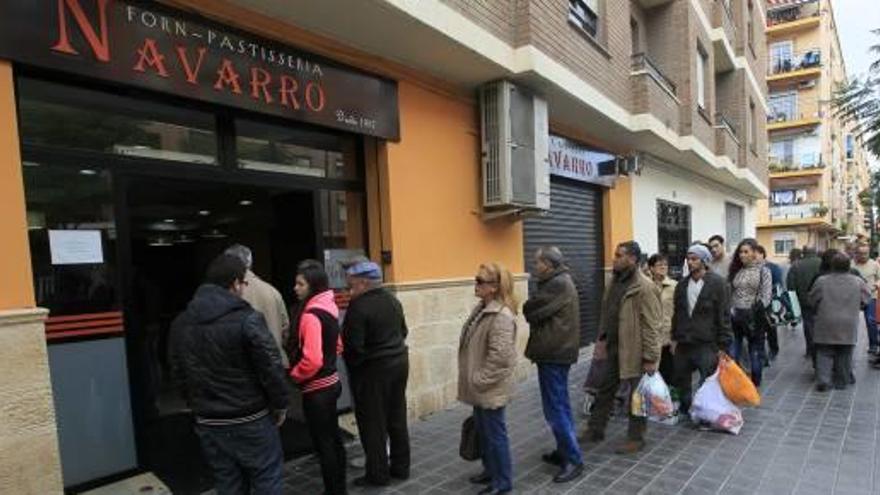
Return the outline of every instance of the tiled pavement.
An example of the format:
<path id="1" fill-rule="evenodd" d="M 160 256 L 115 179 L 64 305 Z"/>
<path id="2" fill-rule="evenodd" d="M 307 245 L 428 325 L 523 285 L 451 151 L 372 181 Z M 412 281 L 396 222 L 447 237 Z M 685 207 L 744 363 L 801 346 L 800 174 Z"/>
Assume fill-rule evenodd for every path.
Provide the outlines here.
<path id="1" fill-rule="evenodd" d="M 858 347 L 854 360 L 857 385 L 845 391 L 814 392 L 811 368 L 803 357 L 803 342 L 797 331 L 785 331 L 786 339 L 777 361 L 765 373 L 762 407 L 744 411 L 745 425 L 739 436 L 695 430 L 686 425 L 668 426 L 649 424 L 647 450 L 635 456 L 618 456 L 613 453 L 614 445 L 625 437 L 625 419 L 612 419 L 605 442 L 585 450 L 586 476 L 564 486 L 552 483 L 553 467 L 542 464 L 540 454 L 553 448 L 552 436 L 544 422 L 535 378 L 523 383 L 506 413 L 514 463 L 515 493 L 542 494 L 743 494 L 841 494 L 852 495 L 880 493 L 880 465 L 878 427 L 878 404 L 880 400 L 880 372 L 869 368 L 863 344 Z M 480 488 L 468 483 L 467 478 L 481 469 L 478 462 L 468 463 L 458 457 L 459 428 L 469 411 L 461 405 L 412 424 L 412 478 L 383 489 L 351 489 L 352 494 L 476 494 Z M 289 493 L 322 494 L 317 464 L 311 457 L 289 463 L 286 468 Z M 574 368 L 571 381 L 573 406 L 578 410 L 584 394 L 579 388 L 588 367 L 585 361 Z M 361 474 L 360 470 L 349 469 L 349 480 Z M 580 427 L 584 419 L 578 415 L 577 422 Z"/>

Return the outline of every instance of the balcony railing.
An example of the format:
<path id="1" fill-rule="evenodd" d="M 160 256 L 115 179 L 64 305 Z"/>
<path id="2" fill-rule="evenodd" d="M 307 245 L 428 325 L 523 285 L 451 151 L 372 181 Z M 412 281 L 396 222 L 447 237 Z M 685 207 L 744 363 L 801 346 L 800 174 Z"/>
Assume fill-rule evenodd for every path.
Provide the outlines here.
<path id="1" fill-rule="evenodd" d="M 770 207 L 769 212 L 769 218 L 771 221 L 778 220 L 792 220 L 821 218 L 828 214 L 828 208 L 818 201 L 813 203 L 804 203 L 792 205 L 775 205 Z"/>
<path id="2" fill-rule="evenodd" d="M 735 137 L 737 136 L 736 128 L 731 120 L 722 112 L 715 113 L 715 126 L 724 128 L 728 131 Z"/>
<path id="3" fill-rule="evenodd" d="M 776 155 L 771 152 L 768 155 L 768 167 L 771 173 L 808 170 L 824 169 L 824 165 L 820 152 L 810 152 L 786 155 Z"/>
<path id="4" fill-rule="evenodd" d="M 632 55 L 632 71 L 642 71 L 646 72 L 668 91 L 675 96 L 676 93 L 676 84 L 662 72 L 649 57 L 646 53 L 638 53 Z"/>
<path id="5" fill-rule="evenodd" d="M 819 99 L 814 95 L 802 96 L 795 93 L 791 96 L 787 97 L 776 97 L 772 95 L 768 100 L 770 111 L 767 117 L 768 124 L 775 124 L 788 122 L 807 121 L 821 118 L 822 114 L 819 103 Z"/>
<path id="6" fill-rule="evenodd" d="M 768 75 L 770 76 L 789 73 L 801 70 L 816 68 L 821 67 L 822 63 L 820 50 L 817 48 L 813 48 L 792 53 L 771 53 L 768 58 Z"/>
<path id="7" fill-rule="evenodd" d="M 767 21 L 767 26 L 770 27 L 809 18 L 820 16 L 820 2 L 817 0 L 807 2 L 787 0 L 768 0 Z"/>

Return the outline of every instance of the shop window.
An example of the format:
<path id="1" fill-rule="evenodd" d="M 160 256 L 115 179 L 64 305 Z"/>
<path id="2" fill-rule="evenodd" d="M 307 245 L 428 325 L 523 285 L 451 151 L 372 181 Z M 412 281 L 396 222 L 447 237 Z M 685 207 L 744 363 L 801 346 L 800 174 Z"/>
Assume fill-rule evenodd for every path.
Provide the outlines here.
<path id="1" fill-rule="evenodd" d="M 238 118 L 235 123 L 236 135 L 237 163 L 242 168 L 323 178 L 346 179 L 358 179 L 356 150 L 356 141 L 354 137 L 331 134 L 263 123 Z"/>
<path id="2" fill-rule="evenodd" d="M 49 308 L 51 316 L 99 314 L 119 310 L 116 267 L 116 233 L 109 173 L 98 168 L 68 168 L 27 161 L 23 166 L 31 258 L 37 306 Z"/>
<path id="3" fill-rule="evenodd" d="M 202 164 L 217 164 L 216 120 L 213 114 L 137 99 L 26 78 L 18 78 L 18 99 L 22 141 L 26 145 L 81 149 L 128 156 Z"/>
<path id="4" fill-rule="evenodd" d="M 681 274 L 687 250 L 691 242 L 691 206 L 661 200 L 657 200 L 658 241 L 659 251 L 668 257 L 671 276 L 678 278 Z"/>
<path id="5" fill-rule="evenodd" d="M 351 250 L 365 248 L 365 203 L 363 193 L 354 191 L 324 191 L 320 192 L 321 229 L 324 249 L 342 249 Z"/>

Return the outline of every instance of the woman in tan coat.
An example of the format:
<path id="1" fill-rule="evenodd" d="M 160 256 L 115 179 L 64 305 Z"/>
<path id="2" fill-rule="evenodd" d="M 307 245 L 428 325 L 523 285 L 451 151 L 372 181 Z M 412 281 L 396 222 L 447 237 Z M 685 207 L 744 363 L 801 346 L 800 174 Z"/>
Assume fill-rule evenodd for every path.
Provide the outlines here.
<path id="1" fill-rule="evenodd" d="M 480 494 L 502 494 L 512 491 L 512 466 L 504 413 L 512 392 L 516 362 L 516 326 L 515 315 L 517 303 L 513 294 L 513 280 L 509 271 L 496 263 L 488 263 L 480 266 L 475 282 L 475 294 L 480 300 L 463 327 L 460 340 L 459 361 L 458 400 L 473 406 L 473 413 L 482 451 L 483 472 L 469 480 L 476 484 L 489 484 Z"/>

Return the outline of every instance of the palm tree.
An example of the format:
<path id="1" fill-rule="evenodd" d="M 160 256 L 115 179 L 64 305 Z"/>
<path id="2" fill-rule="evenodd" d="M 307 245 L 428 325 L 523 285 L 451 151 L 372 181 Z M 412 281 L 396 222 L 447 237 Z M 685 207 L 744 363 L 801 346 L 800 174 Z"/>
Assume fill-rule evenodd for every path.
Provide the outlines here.
<path id="1" fill-rule="evenodd" d="M 880 157 L 880 42 L 870 47 L 869 52 L 879 57 L 872 63 L 867 74 L 864 79 L 856 78 L 839 86 L 834 94 L 833 105 L 835 114 L 854 124 L 854 134 L 863 137 L 867 149 L 876 156 Z M 870 31 L 875 35 L 880 36 L 880 28 Z"/>

